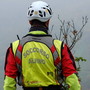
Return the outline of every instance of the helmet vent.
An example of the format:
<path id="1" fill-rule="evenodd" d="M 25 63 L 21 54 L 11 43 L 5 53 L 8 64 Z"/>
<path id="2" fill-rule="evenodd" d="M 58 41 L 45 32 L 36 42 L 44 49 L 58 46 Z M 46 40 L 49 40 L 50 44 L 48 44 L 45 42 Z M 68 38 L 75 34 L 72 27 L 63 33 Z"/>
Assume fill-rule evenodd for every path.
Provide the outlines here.
<path id="1" fill-rule="evenodd" d="M 43 9 L 46 9 L 44 6 Z"/>
<path id="2" fill-rule="evenodd" d="M 30 14 L 30 16 L 32 16 L 34 11 L 33 9 Z"/>
<path id="3" fill-rule="evenodd" d="M 30 14 L 31 17 L 33 14 Z"/>
<path id="4" fill-rule="evenodd" d="M 47 9 L 50 15 L 51 15 L 51 11 L 48 9 Z"/>
<path id="5" fill-rule="evenodd" d="M 39 9 L 39 13 L 42 14 L 42 13 Z"/>
<path id="6" fill-rule="evenodd" d="M 29 7 L 32 8 L 32 6 Z"/>
<path id="7" fill-rule="evenodd" d="M 44 16 L 42 14 L 38 14 L 42 17 Z"/>
<path id="8" fill-rule="evenodd" d="M 28 12 L 28 16 L 30 13 L 30 9 Z"/>
<path id="9" fill-rule="evenodd" d="M 30 12 L 33 13 L 35 11 L 33 10 Z"/>
<path id="10" fill-rule="evenodd" d="M 41 14 L 39 14 L 42 18 L 43 16 L 43 15 L 41 11 L 39 9 L 39 13 Z"/>
<path id="11" fill-rule="evenodd" d="M 44 17 L 46 17 L 46 13 L 44 11 Z"/>

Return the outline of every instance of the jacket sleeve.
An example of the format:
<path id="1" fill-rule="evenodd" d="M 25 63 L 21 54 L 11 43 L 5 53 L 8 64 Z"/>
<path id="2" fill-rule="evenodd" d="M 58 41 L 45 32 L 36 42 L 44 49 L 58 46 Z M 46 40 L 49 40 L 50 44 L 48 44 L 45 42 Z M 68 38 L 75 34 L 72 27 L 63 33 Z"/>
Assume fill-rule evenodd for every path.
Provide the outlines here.
<path id="1" fill-rule="evenodd" d="M 70 90 L 81 90 L 81 87 L 77 77 L 76 74 L 73 74 L 69 76 L 66 78 L 66 83 L 70 86 L 69 89 Z"/>
<path id="2" fill-rule="evenodd" d="M 5 71 L 5 75 L 4 84 L 4 88 L 3 86 L 4 90 L 16 90 L 16 86 L 15 88 L 16 84 L 16 80 L 15 80 L 17 76 L 17 68 L 15 59 L 11 48 L 8 48 L 6 55 L 5 64 L 5 68 L 4 66 Z"/>
<path id="3" fill-rule="evenodd" d="M 78 78 L 75 73 L 77 73 L 76 68 L 76 67 L 73 55 L 72 54 L 67 46 L 68 45 L 64 45 L 62 51 L 62 58 L 61 62 L 62 64 L 62 71 L 63 75 L 66 79 L 66 82 L 69 86 L 69 90 L 81 90 L 81 88 L 80 84 L 78 80 Z"/>
<path id="4" fill-rule="evenodd" d="M 16 83 L 15 79 L 7 76 L 5 76 L 4 84 L 4 88 L 3 86 L 4 90 L 16 90 Z"/>

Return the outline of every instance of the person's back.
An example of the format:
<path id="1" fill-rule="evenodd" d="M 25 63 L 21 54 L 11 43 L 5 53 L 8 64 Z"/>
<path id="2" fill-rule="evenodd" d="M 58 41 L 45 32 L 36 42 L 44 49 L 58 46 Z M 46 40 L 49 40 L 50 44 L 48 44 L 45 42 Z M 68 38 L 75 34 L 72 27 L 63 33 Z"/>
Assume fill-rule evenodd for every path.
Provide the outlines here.
<path id="1" fill-rule="evenodd" d="M 63 44 L 63 42 L 58 40 L 54 40 L 50 34 L 48 33 L 48 29 L 49 21 L 52 15 L 52 11 L 48 4 L 42 1 L 36 1 L 31 4 L 28 10 L 27 17 L 28 15 L 29 22 L 31 25 L 31 27 L 29 33 L 26 35 L 20 40 L 13 42 L 7 51 L 5 67 L 5 75 L 4 90 L 16 90 L 16 86 L 15 88 L 16 82 L 15 80 L 18 76 L 18 84 L 22 86 L 24 90 L 60 90 L 61 82 L 59 81 L 63 79 L 61 79 L 61 74 L 62 74 L 66 81 L 66 82 L 69 86 L 69 90 L 80 90 L 80 87 L 77 76 L 74 74 L 77 73 L 75 65 L 74 59 L 69 49 L 66 44 Z"/>

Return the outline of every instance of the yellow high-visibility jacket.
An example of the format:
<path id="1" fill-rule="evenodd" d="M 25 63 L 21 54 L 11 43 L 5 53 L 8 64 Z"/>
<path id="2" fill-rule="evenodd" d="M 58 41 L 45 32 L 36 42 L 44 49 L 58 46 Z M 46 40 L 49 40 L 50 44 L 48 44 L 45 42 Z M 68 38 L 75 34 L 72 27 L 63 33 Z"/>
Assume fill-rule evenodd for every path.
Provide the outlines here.
<path id="1" fill-rule="evenodd" d="M 44 51 L 47 50 L 48 50 L 46 46 L 42 49 L 44 50 L 41 50 L 41 48 L 35 48 L 35 46 L 34 46 L 31 48 L 27 49 L 27 47 L 24 47 L 26 51 L 24 51 L 23 55 L 23 59 L 25 59 L 24 62 L 21 63 L 25 63 L 26 58 L 27 59 L 29 60 L 29 64 L 34 63 L 38 63 L 36 64 L 39 70 L 41 70 L 40 72 L 44 73 L 46 72 L 43 72 L 38 65 L 39 64 L 45 64 L 45 63 L 44 59 L 46 59 L 46 62 L 49 58 L 51 61 L 51 65 L 50 63 L 48 64 L 47 62 L 47 65 L 50 65 L 50 67 L 48 67 L 48 68 L 52 67 L 50 71 L 48 72 L 48 69 L 46 70 L 48 73 L 49 74 L 51 74 L 49 78 L 48 76 L 47 79 L 50 79 L 51 83 L 52 84 L 55 85 L 59 85 L 58 80 L 57 82 L 57 78 L 55 81 L 55 76 L 52 75 L 56 75 L 53 71 L 57 68 L 53 65 L 52 64 L 53 64 L 52 61 L 53 60 L 52 56 L 49 56 L 52 55 L 53 54 L 49 51 L 47 52 Z M 66 82 L 69 86 L 69 90 L 80 90 L 81 86 L 80 85 L 77 77 L 76 74 L 73 74 L 77 72 L 74 70 L 70 73 L 70 74 L 66 76 Z M 4 82 L 4 90 L 16 90 L 16 86 L 15 88 L 16 83 L 15 78 L 17 77 L 10 76 L 10 75 L 6 73 L 6 75 Z M 64 56 L 63 57 L 62 59 L 61 57 L 61 48 L 58 48 L 61 46 L 57 46 L 62 44 L 62 42 L 59 42 L 57 45 L 58 40 L 55 41 L 55 46 L 57 47 L 56 49 L 60 58 L 62 61 L 63 63 L 64 58 L 63 60 Z M 27 57 L 30 56 L 30 53 L 32 56 L 34 52 L 34 54 L 37 53 L 36 55 L 39 55 L 41 54 L 41 56 L 45 57 L 42 59 L 41 60 L 39 59 L 34 58 L 34 59 Z M 18 42 L 17 44 L 13 43 L 12 49 L 13 55 L 13 57 L 16 52 L 16 49 L 14 49 L 18 46 Z M 40 82 L 30 82 L 30 84 L 33 83 L 31 87 L 35 86 L 37 83 L 38 88 L 39 87 L 38 83 Z M 48 84 L 49 83 L 42 83 L 43 86 L 47 86 L 50 85 L 50 83 Z M 44 77 L 41 76 L 41 79 L 37 79 L 42 81 L 43 79 L 44 81 Z M 8 68 L 7 64 L 8 65 L 8 61 L 7 59 L 7 63 L 5 70 L 6 68 L 6 72 L 7 72 L 7 66 Z M 40 31 L 39 34 L 45 34 L 44 32 Z M 31 45 L 35 45 L 38 43 L 33 42 L 36 44 L 30 43 Z M 27 74 L 25 70 L 24 69 L 22 73 L 26 73 L 25 75 Z M 26 65 L 23 67 L 27 67 L 25 68 L 28 69 L 27 66 L 27 62 Z M 38 70 L 35 71 L 37 71 L 36 74 L 37 72 L 36 77 L 38 74 Z M 25 84 L 25 86 L 28 86 L 28 83 Z M 36 34 L 37 34 L 37 31 L 33 32 Z M 42 44 L 38 42 L 39 45 L 43 45 Z M 44 69 L 43 65 L 40 66 Z M 45 76 L 46 76 L 46 74 L 42 74 Z M 25 81 L 25 82 L 27 81 L 27 77 Z M 50 55 L 47 54 L 50 53 L 51 53 Z M 74 69 L 74 67 L 72 64 L 71 67 L 72 65 Z M 26 44 L 29 45 L 29 43 Z M 72 63 L 71 60 L 70 63 Z M 63 47 L 64 49 L 64 44 Z M 68 61 L 67 64 L 68 66 Z M 39 76 L 40 78 L 40 73 Z M 33 33 L 32 31 L 31 33 Z M 36 56 L 38 57 L 40 56 Z M 65 66 L 64 68 L 66 68 Z M 37 69 L 36 67 L 35 69 Z M 63 72 L 65 72 L 64 70 Z M 30 78 L 29 76 L 28 78 Z M 47 80 L 45 81 L 47 82 Z M 52 51 L 53 53 L 53 50 Z M 39 51 L 39 54 L 38 53 Z"/>

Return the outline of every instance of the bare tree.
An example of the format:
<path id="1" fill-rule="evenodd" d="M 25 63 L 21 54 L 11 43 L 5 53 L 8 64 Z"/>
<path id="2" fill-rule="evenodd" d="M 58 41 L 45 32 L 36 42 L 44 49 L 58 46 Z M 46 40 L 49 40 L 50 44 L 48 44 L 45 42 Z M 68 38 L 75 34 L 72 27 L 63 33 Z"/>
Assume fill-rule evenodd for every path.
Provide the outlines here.
<path id="1" fill-rule="evenodd" d="M 60 25 L 59 31 L 59 35 L 56 35 L 55 33 L 55 38 L 60 40 L 67 44 L 69 46 L 70 50 L 72 50 L 76 44 L 81 38 L 83 33 L 84 28 L 88 21 L 88 17 L 87 16 L 83 17 L 82 16 L 82 21 L 81 26 L 79 25 L 80 26 L 78 30 L 75 23 L 73 20 L 66 22 L 65 20 L 61 20 L 59 17 L 59 16 L 58 14 L 58 19 L 60 23 L 59 25 Z M 77 71 L 80 71 L 81 69 L 80 61 L 88 61 L 82 57 L 75 57 L 75 61 L 77 64 Z M 63 88 L 66 88 L 67 84 L 66 86 L 65 83 Z M 52 32 L 53 30 L 54 24 L 51 29 Z M 81 82 L 81 80 L 79 74 L 78 76 Z M 62 89 L 65 90 L 67 89 Z"/>
<path id="2" fill-rule="evenodd" d="M 70 50 L 72 50 L 75 45 L 81 38 L 83 33 L 83 29 L 87 23 L 88 19 L 87 16 L 83 17 L 82 18 L 82 27 L 81 25 L 80 29 L 76 29 L 76 28 L 75 24 L 73 20 L 66 22 L 65 20 L 61 20 L 59 17 L 59 16 L 58 14 L 58 19 L 60 23 L 60 29 L 58 37 L 55 33 L 56 38 L 63 41 L 65 43 L 69 46 Z M 51 29 L 52 31 L 54 26 L 54 24 Z"/>

